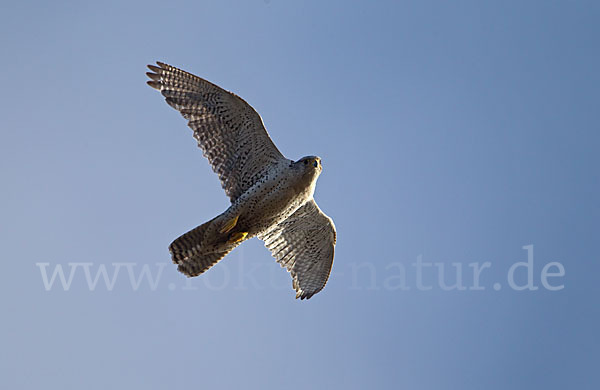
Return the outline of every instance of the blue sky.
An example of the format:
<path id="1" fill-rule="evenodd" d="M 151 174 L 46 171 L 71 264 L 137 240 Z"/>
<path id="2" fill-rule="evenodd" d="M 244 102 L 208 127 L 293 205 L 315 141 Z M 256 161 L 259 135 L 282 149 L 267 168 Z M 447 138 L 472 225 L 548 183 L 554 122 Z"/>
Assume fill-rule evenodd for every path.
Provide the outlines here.
<path id="1" fill-rule="evenodd" d="M 3 251 L 0 383 L 2 388 L 235 388 L 278 389 L 282 388 L 525 389 L 598 389 L 599 335 L 599 165 L 600 7 L 593 1 L 458 2 L 253 1 L 128 2 L 14 2 L 1 5 L 0 32 L 2 49 L 0 175 L 0 234 Z M 170 262 L 167 246 L 177 236 L 222 212 L 229 203 L 183 120 L 145 81 L 145 65 L 160 60 L 188 70 L 242 96 L 260 113 L 275 143 L 288 158 L 321 155 L 324 168 L 314 196 L 322 209 L 334 219 L 339 234 L 334 267 L 327 287 L 310 301 L 295 301 L 290 278 L 257 239 L 245 243 L 203 276 L 186 282 Z M 527 267 L 514 266 L 514 280 L 507 279 L 512 265 L 527 261 L 531 250 L 533 290 L 515 290 L 527 283 Z M 58 267 L 73 278 L 68 286 L 47 280 Z M 456 280 L 455 268 L 461 269 L 461 288 L 443 289 Z M 473 267 L 482 267 L 478 289 L 474 285 Z"/>

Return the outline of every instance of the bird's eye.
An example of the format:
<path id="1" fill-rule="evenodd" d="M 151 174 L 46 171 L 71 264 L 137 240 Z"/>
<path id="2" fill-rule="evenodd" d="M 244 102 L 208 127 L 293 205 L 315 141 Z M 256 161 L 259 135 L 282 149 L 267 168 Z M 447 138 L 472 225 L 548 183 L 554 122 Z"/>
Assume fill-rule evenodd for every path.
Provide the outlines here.
<path id="1" fill-rule="evenodd" d="M 304 160 L 304 164 L 307 165 L 308 164 L 308 160 Z"/>
<path id="2" fill-rule="evenodd" d="M 314 168 L 315 167 L 318 167 L 318 162 L 315 160 L 313 163 Z"/>

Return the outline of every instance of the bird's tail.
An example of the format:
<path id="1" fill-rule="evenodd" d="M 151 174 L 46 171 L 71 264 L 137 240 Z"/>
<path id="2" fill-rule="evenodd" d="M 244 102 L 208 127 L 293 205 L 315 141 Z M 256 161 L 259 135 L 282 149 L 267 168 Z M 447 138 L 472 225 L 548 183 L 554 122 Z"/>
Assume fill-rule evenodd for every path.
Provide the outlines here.
<path id="1" fill-rule="evenodd" d="M 202 245 L 206 232 L 216 218 L 201 225 L 179 237 L 170 244 L 169 249 L 174 263 L 178 264 L 178 270 L 189 277 L 198 276 L 207 270 L 219 261 L 235 247 L 231 245 L 223 245 L 222 250 L 217 250 L 210 253 L 204 253 Z"/>

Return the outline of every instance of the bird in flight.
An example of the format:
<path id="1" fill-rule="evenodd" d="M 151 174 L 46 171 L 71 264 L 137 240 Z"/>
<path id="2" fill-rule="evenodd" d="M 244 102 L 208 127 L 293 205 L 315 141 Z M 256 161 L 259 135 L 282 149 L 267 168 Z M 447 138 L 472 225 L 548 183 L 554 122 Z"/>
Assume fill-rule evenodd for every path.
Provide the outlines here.
<path id="1" fill-rule="evenodd" d="M 189 277 L 198 276 L 207 270 L 244 241 L 254 237 L 261 239 L 279 263 L 290 272 L 297 298 L 308 299 L 323 289 L 329 276 L 333 262 L 336 233 L 333 221 L 320 210 L 313 198 L 316 182 L 322 170 L 321 159 L 316 156 L 308 156 L 295 161 L 285 158 L 271 140 L 258 113 L 240 97 L 194 75 L 158 61 L 156 66 L 148 64 L 148 85 L 160 91 L 169 105 L 179 111 L 193 131 L 193 135 L 221 182 L 223 188 L 231 203 L 230 207 L 221 214 L 177 238 L 169 246 L 172 259 L 178 266 L 178 270 Z"/>

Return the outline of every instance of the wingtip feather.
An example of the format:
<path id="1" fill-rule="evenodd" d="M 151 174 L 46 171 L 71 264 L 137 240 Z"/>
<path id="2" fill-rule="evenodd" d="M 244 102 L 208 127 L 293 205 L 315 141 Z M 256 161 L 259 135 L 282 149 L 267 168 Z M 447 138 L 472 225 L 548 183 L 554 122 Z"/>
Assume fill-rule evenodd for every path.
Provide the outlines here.
<path id="1" fill-rule="evenodd" d="M 161 88 L 161 84 L 159 82 L 150 80 L 152 81 L 147 81 L 147 84 L 151 87 L 155 89 L 160 90 Z"/>
<path id="2" fill-rule="evenodd" d="M 150 72 L 146 72 L 146 75 L 150 78 L 155 81 L 159 81 L 161 78 L 162 77 L 158 74 Z"/>

